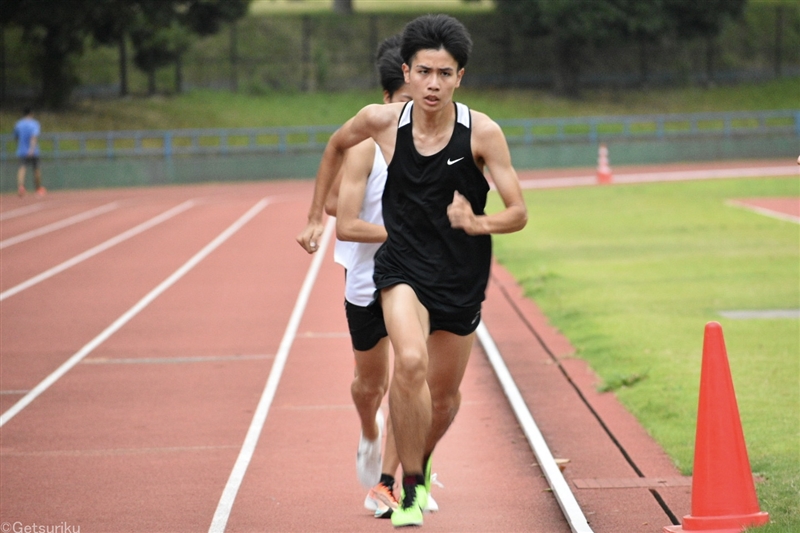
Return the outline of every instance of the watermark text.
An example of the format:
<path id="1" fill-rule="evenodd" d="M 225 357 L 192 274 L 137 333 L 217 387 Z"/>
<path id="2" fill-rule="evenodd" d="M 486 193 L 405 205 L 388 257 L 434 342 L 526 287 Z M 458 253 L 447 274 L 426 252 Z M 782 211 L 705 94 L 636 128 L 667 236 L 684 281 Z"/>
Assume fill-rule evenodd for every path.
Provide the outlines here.
<path id="1" fill-rule="evenodd" d="M 70 524 L 66 522 L 60 522 L 55 524 L 29 523 L 24 523 L 20 521 L 14 522 L 3 522 L 0 525 L 0 533 L 80 533 L 81 528 L 77 525 Z"/>

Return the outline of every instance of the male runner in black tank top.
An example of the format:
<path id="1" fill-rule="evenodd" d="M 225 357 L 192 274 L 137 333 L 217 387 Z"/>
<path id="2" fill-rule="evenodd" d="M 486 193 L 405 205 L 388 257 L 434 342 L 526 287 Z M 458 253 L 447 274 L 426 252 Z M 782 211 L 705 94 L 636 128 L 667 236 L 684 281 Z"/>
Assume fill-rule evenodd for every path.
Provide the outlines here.
<path id="1" fill-rule="evenodd" d="M 445 328 L 431 327 L 431 331 L 444 328 L 465 336 L 477 328 L 481 303 L 484 299 L 491 261 L 491 237 L 487 235 L 469 235 L 461 229 L 453 228 L 447 215 L 447 208 L 457 190 L 471 204 L 474 214 L 482 216 L 489 186 L 481 170 L 476 166 L 471 149 L 471 117 L 468 108 L 462 104 L 451 103 L 456 109 L 456 119 L 449 142 L 442 150 L 429 156 L 422 156 L 415 147 L 413 136 L 413 100 L 403 109 L 398 127 L 394 156 L 390 164 L 383 199 L 384 221 L 389 237 L 375 256 L 375 279 L 378 290 L 402 283 L 411 286 L 419 300 L 432 316 L 448 318 L 450 322 L 464 322 L 460 326 Z"/>
<path id="2" fill-rule="evenodd" d="M 323 205 L 347 149 L 370 137 L 378 144 L 389 167 L 384 203 L 384 219 L 389 237 L 379 260 L 376 255 L 376 284 L 380 282 L 379 301 L 396 357 L 390 392 L 390 413 L 404 475 L 402 503 L 392 516 L 394 526 L 420 525 L 427 497 L 431 453 L 450 425 L 459 408 L 461 396 L 459 390 L 471 350 L 488 272 L 489 234 L 519 231 L 527 222 L 527 212 L 504 135 L 498 125 L 483 113 L 468 110 L 459 121 L 459 109 L 451 98 L 459 85 L 471 50 L 471 40 L 462 23 L 447 15 L 426 15 L 410 22 L 403 31 L 403 67 L 414 104 L 369 105 L 348 121 L 329 139 L 319 168 L 307 226 L 296 239 L 307 252 L 315 253 L 323 228 Z M 487 185 L 478 174 L 486 166 L 505 207 L 497 213 L 483 214 Z M 409 124 L 401 123 L 404 108 L 408 111 Z"/>

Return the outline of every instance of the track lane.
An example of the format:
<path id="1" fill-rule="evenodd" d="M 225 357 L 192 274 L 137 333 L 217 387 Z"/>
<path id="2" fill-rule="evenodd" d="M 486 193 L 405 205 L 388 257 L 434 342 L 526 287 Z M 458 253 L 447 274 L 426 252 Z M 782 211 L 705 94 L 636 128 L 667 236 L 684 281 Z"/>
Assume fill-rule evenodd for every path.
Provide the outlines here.
<path id="1" fill-rule="evenodd" d="M 231 221 L 231 215 L 210 202 L 204 207 L 197 207 L 192 215 L 180 216 L 129 241 L 2 303 L 0 313 L 3 324 L 0 341 L 3 347 L 0 362 L 3 366 L 3 390 L 27 391 L 98 334 L 227 226 Z M 0 398 L 4 412 L 17 397 L 4 393 Z M 240 201 L 249 208 L 257 200 L 248 197 Z M 179 197 L 193 196 L 190 192 Z"/>
<path id="2" fill-rule="evenodd" d="M 16 285 L 5 290 L 0 293 L 0 302 L 54 276 L 112 247 L 169 219 L 194 206 L 195 202 L 192 200 L 188 200 L 159 214 L 89 249 Z"/>
<path id="3" fill-rule="evenodd" d="M 3 292 L 38 275 L 54 266 L 62 263 L 153 218 L 189 199 L 187 198 L 178 202 L 153 203 L 146 206 L 138 205 L 122 205 L 112 212 L 106 213 L 84 223 L 76 225 L 17 244 L 1 251 L 2 257 L 2 281 L 1 288 Z"/>
<path id="4" fill-rule="evenodd" d="M 389 522 L 375 519 L 361 506 L 366 492 L 356 481 L 354 456 L 359 434 L 358 420 L 349 393 L 352 376 L 352 354 L 343 311 L 343 274 L 340 266 L 334 263 L 329 249 L 302 320 L 260 440 L 235 501 L 226 531 L 391 531 Z M 434 469 L 446 487 L 433 489 L 443 511 L 426 517 L 424 528 L 428 531 L 525 531 L 553 533 L 570 531 L 538 468 L 532 466 L 534 458 L 481 350 L 474 350 L 463 385 L 464 400 L 460 414 L 435 453 Z"/>
<path id="5" fill-rule="evenodd" d="M 37 401 L 39 412 L 26 411 L 2 429 L 3 485 L 0 489 L 0 514 L 25 512 L 24 519 L 81 522 L 85 530 L 176 531 L 206 530 L 239 449 L 265 381 L 274 351 L 289 318 L 285 303 L 295 297 L 310 259 L 292 242 L 297 228 L 302 226 L 311 188 L 308 182 L 160 188 L 153 195 L 162 202 L 199 194 L 219 208 L 231 201 L 251 205 L 261 194 L 280 199 L 236 236 L 244 238 L 236 254 L 212 254 L 205 265 L 172 288 Z M 293 351 L 287 363 L 300 378 L 300 385 L 280 385 L 278 397 L 292 392 L 299 401 L 283 403 L 268 419 L 279 431 L 265 432 L 238 498 L 229 530 L 278 530 L 278 524 L 290 524 L 292 530 L 319 530 L 333 521 L 356 525 L 358 530 L 389 530 L 387 522 L 372 519 L 361 507 L 364 493 L 355 480 L 352 457 L 359 426 L 348 395 L 352 361 L 341 306 L 342 270 L 328 259 L 330 295 L 320 293 L 296 344 L 307 354 L 296 358 Z M 426 518 L 425 529 L 437 531 L 558 531 L 567 525 L 535 525 L 532 520 L 564 520 L 536 466 L 522 435 L 493 377 L 480 369 L 488 364 L 477 348 L 465 375 L 462 411 L 437 452 L 434 466 L 446 488 L 433 490 L 443 513 Z M 598 422 L 565 411 L 586 409 L 569 398 L 576 392 L 557 384 L 562 377 L 546 368 L 555 362 L 530 352 L 536 340 L 519 334 L 512 316 L 489 310 L 498 296 L 490 290 L 485 319 L 503 352 L 511 354 L 516 379 L 535 389 L 528 400 L 544 413 L 536 416 L 555 455 L 572 457 L 565 474 L 569 482 L 582 477 L 633 476 L 630 465 L 618 462 L 603 432 L 590 427 Z M 602 491 L 575 491 L 595 532 L 658 531 L 669 522 L 646 502 L 646 513 L 631 512 L 631 502 L 646 501 L 647 489 L 615 489 Z M 641 427 L 606 421 L 634 455 L 648 477 L 668 472 L 669 460 L 657 446 L 632 444 L 642 433 Z M 23 331 L 38 319 L 64 332 L 111 313 L 83 314 L 88 306 L 79 306 L 68 314 L 46 305 L 19 323 Z M 159 250 L 152 260 L 160 265 L 162 278 L 173 246 L 191 248 L 164 236 L 128 250 L 128 260 L 140 264 L 135 255 Z M 593 387 L 592 376 L 579 360 L 559 359 L 586 389 Z M 597 395 L 589 400 L 603 418 L 620 415 L 614 397 Z M 688 511 L 688 488 L 665 489 L 679 516 Z M 123 263 L 116 258 L 94 271 L 110 294 L 126 293 L 100 271 Z M 489 522 L 480 522 L 486 486 L 497 500 Z M 190 241 L 202 224 L 195 222 L 174 232 Z M 321 352 L 335 350 L 345 359 L 323 365 Z M 59 292 L 85 303 L 80 290 L 59 286 Z M 303 487 L 286 512 L 286 497 L 296 484 Z M 609 452 L 582 455 L 581 444 Z M 25 431 L 6 431 L 30 416 Z M 570 426 L 583 421 L 590 425 L 585 435 Z M 520 495 L 546 499 L 520 505 Z M 135 198 L 147 206 L 151 191 Z M 324 403 L 310 401 L 318 388 Z M 3 391 L 10 375 L 3 364 Z M 7 447 L 9 434 L 17 439 L 15 447 Z M 499 488 L 508 485 L 514 492 L 507 496 Z M 466 448 L 477 440 L 490 445 Z M 65 339 L 52 335 L 49 346 Z M 48 302 L 48 293 L 41 293 L 39 303 Z M 255 273 L 241 265 L 259 265 Z M 25 339 L 36 346 L 35 333 Z M 612 456 L 612 468 L 602 464 Z M 93 202 L 101 196 L 90 190 Z"/>
<path id="6" fill-rule="evenodd" d="M 592 490 L 578 490 L 576 480 L 597 479 L 635 480 L 640 478 L 681 477 L 672 461 L 614 396 L 597 392 L 598 379 L 585 362 L 573 356 L 573 349 L 563 337 L 547 323 L 546 319 L 531 301 L 524 298 L 520 287 L 502 266 L 495 264 L 485 306 L 484 318 L 525 400 L 554 457 L 568 460 L 564 474 L 594 533 L 641 532 L 660 532 L 663 526 L 670 525 L 670 517 L 657 499 L 665 500 L 672 513 L 679 517 L 689 513 L 691 492 L 687 486 L 665 486 L 654 492 L 646 488 L 626 487 Z"/>
<path id="7" fill-rule="evenodd" d="M 3 507 L 13 509 L 17 519 L 25 523 L 62 520 L 98 531 L 195 531 L 207 527 L 216 497 L 235 454 L 271 360 L 270 339 L 277 338 L 264 327 L 264 317 L 274 316 L 275 323 L 286 323 L 285 310 L 272 299 L 285 290 L 298 290 L 291 282 L 298 264 L 285 264 L 286 255 L 270 253 L 270 246 L 290 238 L 299 221 L 286 225 L 287 207 L 278 203 L 272 217 L 257 217 L 261 222 L 245 228 L 225 245 L 172 289 L 97 350 L 92 363 L 79 365 L 3 429 L 3 468 L 16 483 L 3 485 Z M 173 363 L 152 363 L 154 359 L 216 353 L 220 358 Z M 22 472 L 41 480 L 51 477 L 61 480 L 42 491 L 42 487 L 28 489 Z M 265 274 L 274 274 L 273 286 L 265 282 Z M 230 213 L 231 206 L 217 205 Z M 80 488 L 74 491 L 67 478 Z M 208 328 L 216 320 L 221 327 Z M 87 514 L 89 500 L 94 511 Z"/>

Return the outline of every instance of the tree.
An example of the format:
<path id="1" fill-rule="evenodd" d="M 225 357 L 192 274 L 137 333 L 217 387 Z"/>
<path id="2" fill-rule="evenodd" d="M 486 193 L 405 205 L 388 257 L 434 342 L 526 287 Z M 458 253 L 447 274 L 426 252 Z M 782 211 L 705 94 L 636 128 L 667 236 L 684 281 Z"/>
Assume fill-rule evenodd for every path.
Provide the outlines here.
<path id="1" fill-rule="evenodd" d="M 74 60 L 80 56 L 89 37 L 101 44 L 118 44 L 121 57 L 121 92 L 126 92 L 125 45 L 128 34 L 135 47 L 134 63 L 150 75 L 150 90 L 155 91 L 155 70 L 163 66 L 177 62 L 188 46 L 192 34 L 206 35 L 218 31 L 222 23 L 230 22 L 244 16 L 249 5 L 248 0 L 3 0 L 0 22 L 3 26 L 16 25 L 22 28 L 24 41 L 35 49 L 35 69 L 41 81 L 40 101 L 43 105 L 53 108 L 63 107 L 68 101 L 72 90 L 79 81 L 73 68 Z"/>
<path id="2" fill-rule="evenodd" d="M 6 25 L 15 24 L 23 28 L 23 41 L 35 49 L 35 58 L 34 69 L 41 81 L 40 104 L 50 108 L 59 108 L 65 105 L 73 88 L 77 85 L 78 81 L 73 65 L 73 59 L 82 53 L 85 40 L 89 32 L 91 16 L 94 2 L 90 0 L 60 0 L 56 2 L 45 0 L 4 0 L 3 8 L 0 12 L 0 24 Z"/>
<path id="3" fill-rule="evenodd" d="M 189 31 L 179 21 L 175 3 L 171 2 L 155 0 L 139 0 L 139 7 L 133 21 L 130 34 L 134 49 L 134 64 L 148 76 L 148 95 L 156 94 L 156 71 L 161 68 L 174 63 L 178 60 L 189 44 Z"/>
<path id="4" fill-rule="evenodd" d="M 647 82 L 648 47 L 670 33 L 681 38 L 706 38 L 708 42 L 707 69 L 710 78 L 712 73 L 713 41 L 727 19 L 741 16 L 747 0 L 495 0 L 499 13 L 507 19 L 507 24 L 530 38 L 548 35 L 552 40 L 554 53 L 555 91 L 576 97 L 579 92 L 579 75 L 585 60 L 585 50 L 590 44 L 600 45 L 619 38 L 634 40 L 640 46 L 640 67 L 642 84 Z"/>
<path id="5" fill-rule="evenodd" d="M 551 36 L 553 42 L 555 73 L 554 91 L 574 97 L 578 96 L 580 72 L 585 60 L 585 51 L 588 45 L 605 41 L 624 24 L 624 12 L 613 0 L 496 0 L 498 11 L 508 19 L 510 25 L 517 28 L 527 37 Z"/>
<path id="6" fill-rule="evenodd" d="M 135 48 L 134 63 L 142 70 L 148 74 L 148 92 L 153 95 L 156 91 L 155 80 L 155 70 L 171 64 L 176 64 L 176 91 L 180 93 L 182 82 L 180 59 L 190 44 L 192 34 L 203 36 L 219 32 L 223 23 L 235 21 L 246 14 L 250 0 L 135 0 L 141 8 L 134 21 L 131 36 Z"/>
<path id="7" fill-rule="evenodd" d="M 642 87 L 647 84 L 649 75 L 650 49 L 657 42 L 669 31 L 670 25 L 664 9 L 663 0 L 651 0 L 643 2 L 639 0 L 616 0 L 617 4 L 624 14 L 624 18 L 619 29 L 621 35 L 624 39 L 634 41 L 639 48 L 639 83 Z"/>
<path id="8" fill-rule="evenodd" d="M 694 38 L 704 38 L 706 42 L 706 83 L 710 83 L 713 77 L 714 41 L 721 31 L 726 20 L 741 18 L 747 0 L 663 0 L 666 14 L 672 25 L 673 31 L 680 37 L 689 39 Z"/>
<path id="9" fill-rule="evenodd" d="M 352 14 L 353 11 L 352 0 L 334 0 L 333 7 L 333 11 L 337 13 L 344 14 Z"/>
<path id="10" fill-rule="evenodd" d="M 102 45 L 114 45 L 118 47 L 119 55 L 120 95 L 125 97 L 128 93 L 128 81 L 127 68 L 128 62 L 127 41 L 137 13 L 138 6 L 134 3 L 127 0 L 96 0 L 96 5 L 93 16 L 92 33 L 95 42 Z"/>

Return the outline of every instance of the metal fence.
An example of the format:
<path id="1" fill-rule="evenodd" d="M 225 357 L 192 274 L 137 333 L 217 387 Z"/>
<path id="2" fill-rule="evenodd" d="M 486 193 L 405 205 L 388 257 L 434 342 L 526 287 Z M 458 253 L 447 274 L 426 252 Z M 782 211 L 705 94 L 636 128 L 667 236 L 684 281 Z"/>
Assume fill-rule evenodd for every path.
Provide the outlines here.
<path id="1" fill-rule="evenodd" d="M 108 159 L 153 156 L 168 158 L 184 156 L 303 152 L 321 150 L 337 126 L 294 127 L 246 129 L 192 129 L 149 131 L 72 132 L 42 134 L 39 141 L 42 159 Z M 650 140 L 701 137 L 723 137 L 760 136 L 793 134 L 800 137 L 800 110 L 778 111 L 616 116 L 538 119 L 498 120 L 510 145 L 533 145 L 545 143 L 598 142 L 614 140 Z M 16 145 L 13 134 L 0 135 L 0 160 L 5 161 L 14 158 Z"/>

